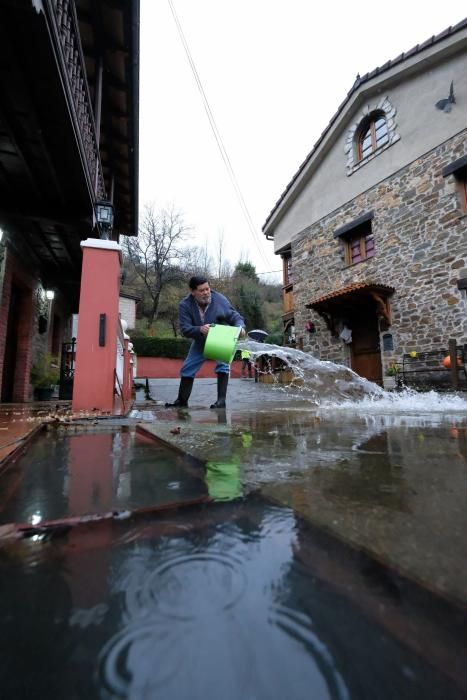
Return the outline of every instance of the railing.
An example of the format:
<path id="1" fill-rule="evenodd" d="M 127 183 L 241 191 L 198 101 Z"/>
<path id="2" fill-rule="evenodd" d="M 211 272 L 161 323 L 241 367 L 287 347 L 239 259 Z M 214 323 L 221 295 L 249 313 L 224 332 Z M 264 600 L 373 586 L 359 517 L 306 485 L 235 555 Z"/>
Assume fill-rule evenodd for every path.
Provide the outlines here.
<path id="1" fill-rule="evenodd" d="M 45 0 L 44 5 L 47 9 L 47 13 L 56 42 L 55 42 L 65 87 L 74 109 L 78 138 L 83 155 L 90 186 L 97 199 L 105 198 L 105 186 L 96 135 L 96 130 L 81 44 L 74 0 Z"/>
<path id="2" fill-rule="evenodd" d="M 71 341 L 66 341 L 62 343 L 62 347 L 60 369 L 59 392 L 59 399 L 66 400 L 72 400 L 75 368 L 76 352 L 76 338 L 72 338 Z"/>
<path id="3" fill-rule="evenodd" d="M 449 349 L 443 348 L 425 352 L 404 353 L 402 361 L 397 367 L 397 381 L 399 385 L 426 390 L 434 388 L 438 390 L 444 389 L 448 390 L 467 387 L 467 346 L 462 347 L 457 345 L 455 341 L 450 341 Z M 454 361 L 451 367 L 451 353 Z"/>
<path id="4" fill-rule="evenodd" d="M 115 381 L 115 393 L 123 399 L 123 392 L 122 388 L 124 384 L 124 333 L 120 321 L 118 321 L 117 332 L 117 347 L 116 358 Z"/>

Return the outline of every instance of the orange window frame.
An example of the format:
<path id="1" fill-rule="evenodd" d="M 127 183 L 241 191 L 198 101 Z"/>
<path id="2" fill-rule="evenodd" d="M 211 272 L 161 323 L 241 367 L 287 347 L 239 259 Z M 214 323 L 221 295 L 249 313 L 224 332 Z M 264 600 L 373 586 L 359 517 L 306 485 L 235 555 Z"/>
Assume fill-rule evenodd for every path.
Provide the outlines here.
<path id="1" fill-rule="evenodd" d="M 368 119 L 362 126 L 359 133 L 357 145 L 357 160 L 360 161 L 376 151 L 378 147 L 388 142 L 388 138 L 383 138 L 388 136 L 388 127 L 385 115 L 381 113 L 375 113 L 368 118 Z M 379 142 L 376 132 L 376 123 L 383 118 L 386 126 L 385 131 L 381 140 L 385 140 L 383 144 Z M 366 139 L 368 134 L 370 134 L 371 142 L 371 149 L 368 154 L 363 155 L 363 144 Z"/>
<path id="2" fill-rule="evenodd" d="M 461 207 L 464 214 L 467 214 L 467 173 L 463 173 L 463 174 L 457 177 L 458 188 L 459 192 L 460 200 Z"/>
<path id="3" fill-rule="evenodd" d="M 373 252 L 369 255 L 367 240 L 373 236 L 371 225 L 352 233 L 345 241 L 345 261 L 348 266 L 360 263 L 374 256 L 374 237 L 373 240 L 373 244 L 370 249 Z M 359 260 L 353 260 L 352 251 L 358 241 L 359 248 Z"/>

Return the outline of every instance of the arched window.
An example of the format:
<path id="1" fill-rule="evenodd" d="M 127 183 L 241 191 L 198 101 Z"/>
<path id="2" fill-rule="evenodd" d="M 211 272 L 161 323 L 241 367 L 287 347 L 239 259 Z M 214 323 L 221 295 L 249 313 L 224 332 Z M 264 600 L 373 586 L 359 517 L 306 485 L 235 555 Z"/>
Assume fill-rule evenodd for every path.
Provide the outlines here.
<path id="1" fill-rule="evenodd" d="M 357 148 L 357 160 L 360 161 L 364 159 L 379 148 L 389 142 L 389 133 L 388 126 L 385 114 L 378 111 L 371 114 L 364 120 L 358 133 Z"/>

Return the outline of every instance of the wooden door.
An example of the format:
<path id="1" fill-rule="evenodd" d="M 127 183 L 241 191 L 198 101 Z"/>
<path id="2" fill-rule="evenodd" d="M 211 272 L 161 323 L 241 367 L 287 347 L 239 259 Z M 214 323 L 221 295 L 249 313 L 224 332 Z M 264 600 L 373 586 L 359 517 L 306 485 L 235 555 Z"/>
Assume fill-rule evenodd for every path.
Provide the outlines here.
<path id="1" fill-rule="evenodd" d="M 382 384 L 382 369 L 379 336 L 376 314 L 374 311 L 362 314 L 359 318 L 353 319 L 351 324 L 352 330 L 352 356 L 351 367 L 359 375 L 379 384 Z"/>

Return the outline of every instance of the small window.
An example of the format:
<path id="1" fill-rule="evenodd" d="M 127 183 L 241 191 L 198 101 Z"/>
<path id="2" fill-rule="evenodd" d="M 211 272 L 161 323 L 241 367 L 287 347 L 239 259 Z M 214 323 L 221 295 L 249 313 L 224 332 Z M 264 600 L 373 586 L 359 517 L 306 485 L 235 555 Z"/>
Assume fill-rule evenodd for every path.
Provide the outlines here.
<path id="1" fill-rule="evenodd" d="M 467 214 L 467 168 L 456 173 L 456 177 L 459 193 L 460 205 L 464 214 Z"/>
<path id="2" fill-rule="evenodd" d="M 387 352 L 388 351 L 393 351 L 394 349 L 394 343 L 392 334 L 388 333 L 384 333 L 382 337 L 383 343 L 383 351 Z"/>
<path id="3" fill-rule="evenodd" d="M 459 195 L 459 201 L 463 214 L 467 214 L 467 155 L 466 155 L 450 163 L 442 169 L 442 173 L 443 177 L 447 177 L 453 174 L 456 181 Z"/>
<path id="4" fill-rule="evenodd" d="M 288 286 L 293 284 L 292 262 L 291 253 L 288 254 L 284 254 L 283 259 L 283 286 Z"/>
<path id="5" fill-rule="evenodd" d="M 346 261 L 348 265 L 356 264 L 374 256 L 375 249 L 374 246 L 374 237 L 371 228 L 371 220 L 364 225 L 354 229 L 352 233 L 346 240 Z"/>
<path id="6" fill-rule="evenodd" d="M 364 121 L 358 134 L 357 151 L 357 160 L 362 160 L 366 158 L 372 153 L 389 142 L 389 132 L 386 117 L 381 113 L 373 113 Z"/>

